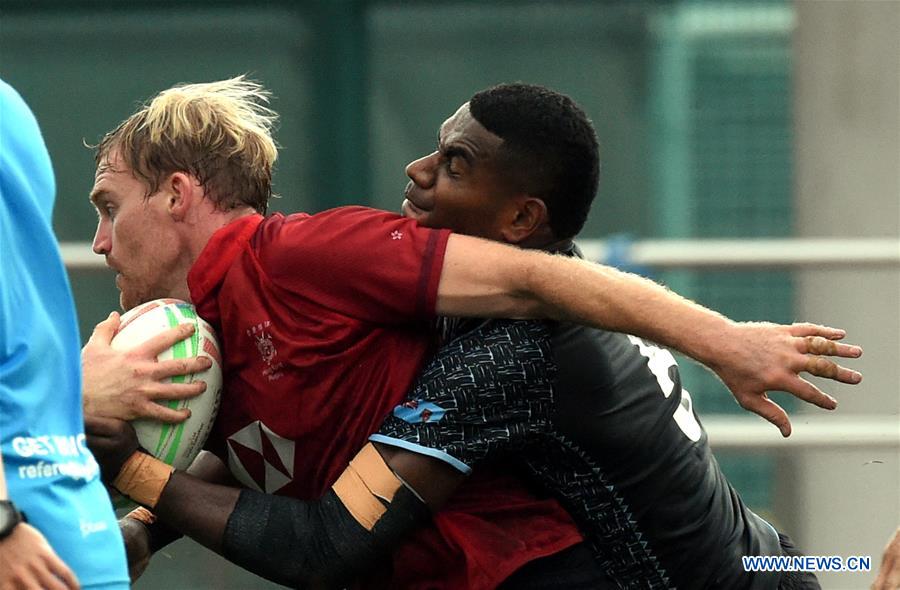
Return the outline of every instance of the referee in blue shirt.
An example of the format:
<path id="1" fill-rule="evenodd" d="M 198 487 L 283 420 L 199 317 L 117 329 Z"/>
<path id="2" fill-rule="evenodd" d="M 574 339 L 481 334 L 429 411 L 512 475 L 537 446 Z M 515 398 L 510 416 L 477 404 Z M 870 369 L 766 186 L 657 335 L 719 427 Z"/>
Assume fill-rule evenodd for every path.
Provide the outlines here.
<path id="1" fill-rule="evenodd" d="M 72 295 L 51 225 L 55 183 L 49 156 L 34 116 L 16 91 L 0 80 L 0 465 L 0 587 L 61 589 L 124 590 L 130 587 L 124 546 L 108 496 L 100 480 L 98 465 L 85 444 L 81 392 L 80 344 Z"/>

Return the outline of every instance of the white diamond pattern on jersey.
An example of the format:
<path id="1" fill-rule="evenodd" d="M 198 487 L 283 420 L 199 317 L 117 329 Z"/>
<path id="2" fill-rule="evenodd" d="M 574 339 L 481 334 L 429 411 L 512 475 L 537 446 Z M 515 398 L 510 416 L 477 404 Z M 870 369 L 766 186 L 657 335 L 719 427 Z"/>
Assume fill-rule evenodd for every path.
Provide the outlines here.
<path id="1" fill-rule="evenodd" d="M 275 493 L 289 483 L 293 479 L 295 450 L 295 441 L 279 436 L 258 419 L 232 435 L 227 439 L 228 455 L 228 466 L 232 474 L 242 483 L 252 489 L 267 493 Z"/>

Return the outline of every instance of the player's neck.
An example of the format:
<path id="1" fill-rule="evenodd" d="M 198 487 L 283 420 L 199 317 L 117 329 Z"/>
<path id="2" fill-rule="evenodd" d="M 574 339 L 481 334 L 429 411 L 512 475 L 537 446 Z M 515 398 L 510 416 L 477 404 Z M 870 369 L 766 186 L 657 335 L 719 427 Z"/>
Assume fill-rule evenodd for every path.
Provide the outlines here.
<path id="1" fill-rule="evenodd" d="M 187 264 L 186 268 L 189 269 L 198 258 L 214 234 L 219 230 L 236 220 L 255 214 L 255 210 L 250 207 L 242 207 L 226 211 L 222 211 L 210 206 L 210 208 L 194 218 L 192 223 L 182 228 L 183 241 Z"/>

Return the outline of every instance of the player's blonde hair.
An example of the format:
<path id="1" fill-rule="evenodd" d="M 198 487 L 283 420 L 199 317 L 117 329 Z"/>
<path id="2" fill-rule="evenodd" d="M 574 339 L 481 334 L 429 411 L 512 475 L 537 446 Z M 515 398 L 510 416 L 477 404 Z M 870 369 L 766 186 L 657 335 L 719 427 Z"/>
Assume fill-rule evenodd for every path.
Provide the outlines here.
<path id="1" fill-rule="evenodd" d="M 186 172 L 196 177 L 204 188 L 206 194 L 222 211 L 247 205 L 264 214 L 272 192 L 271 183 L 273 166 L 277 156 L 277 147 L 271 135 L 278 115 L 268 107 L 270 93 L 259 84 L 242 76 L 208 83 L 179 85 L 162 92 L 106 135 L 96 147 L 97 166 L 108 165 L 110 152 L 115 150 L 137 177 L 149 185 L 147 196 L 155 193 L 168 175 L 177 172 Z"/>

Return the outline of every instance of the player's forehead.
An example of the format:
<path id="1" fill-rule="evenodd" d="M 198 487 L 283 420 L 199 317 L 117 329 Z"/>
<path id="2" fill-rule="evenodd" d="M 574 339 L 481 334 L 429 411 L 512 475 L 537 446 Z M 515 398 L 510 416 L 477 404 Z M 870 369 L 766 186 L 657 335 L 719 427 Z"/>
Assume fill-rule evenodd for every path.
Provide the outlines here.
<path id="1" fill-rule="evenodd" d="M 128 167 L 118 149 L 112 148 L 100 156 L 95 172 L 95 181 L 113 178 L 115 174 L 129 171 Z"/>
<path id="2" fill-rule="evenodd" d="M 100 158 L 95 173 L 94 183 L 90 195 L 90 200 L 96 204 L 100 199 L 108 200 L 117 196 L 124 190 L 131 188 L 134 183 L 139 183 L 125 161 L 117 150 L 112 149 Z"/>
<path id="3" fill-rule="evenodd" d="M 468 102 L 462 104 L 459 108 L 442 123 L 439 129 L 439 137 L 442 139 L 446 139 L 449 134 L 458 133 L 459 129 L 466 121 L 467 117 L 471 116 Z"/>
<path id="4" fill-rule="evenodd" d="M 485 128 L 471 113 L 468 102 L 466 102 L 441 125 L 438 137 L 440 146 L 444 148 L 452 146 L 462 148 L 472 152 L 472 155 L 480 157 L 489 157 L 502 145 L 503 140 Z"/>

